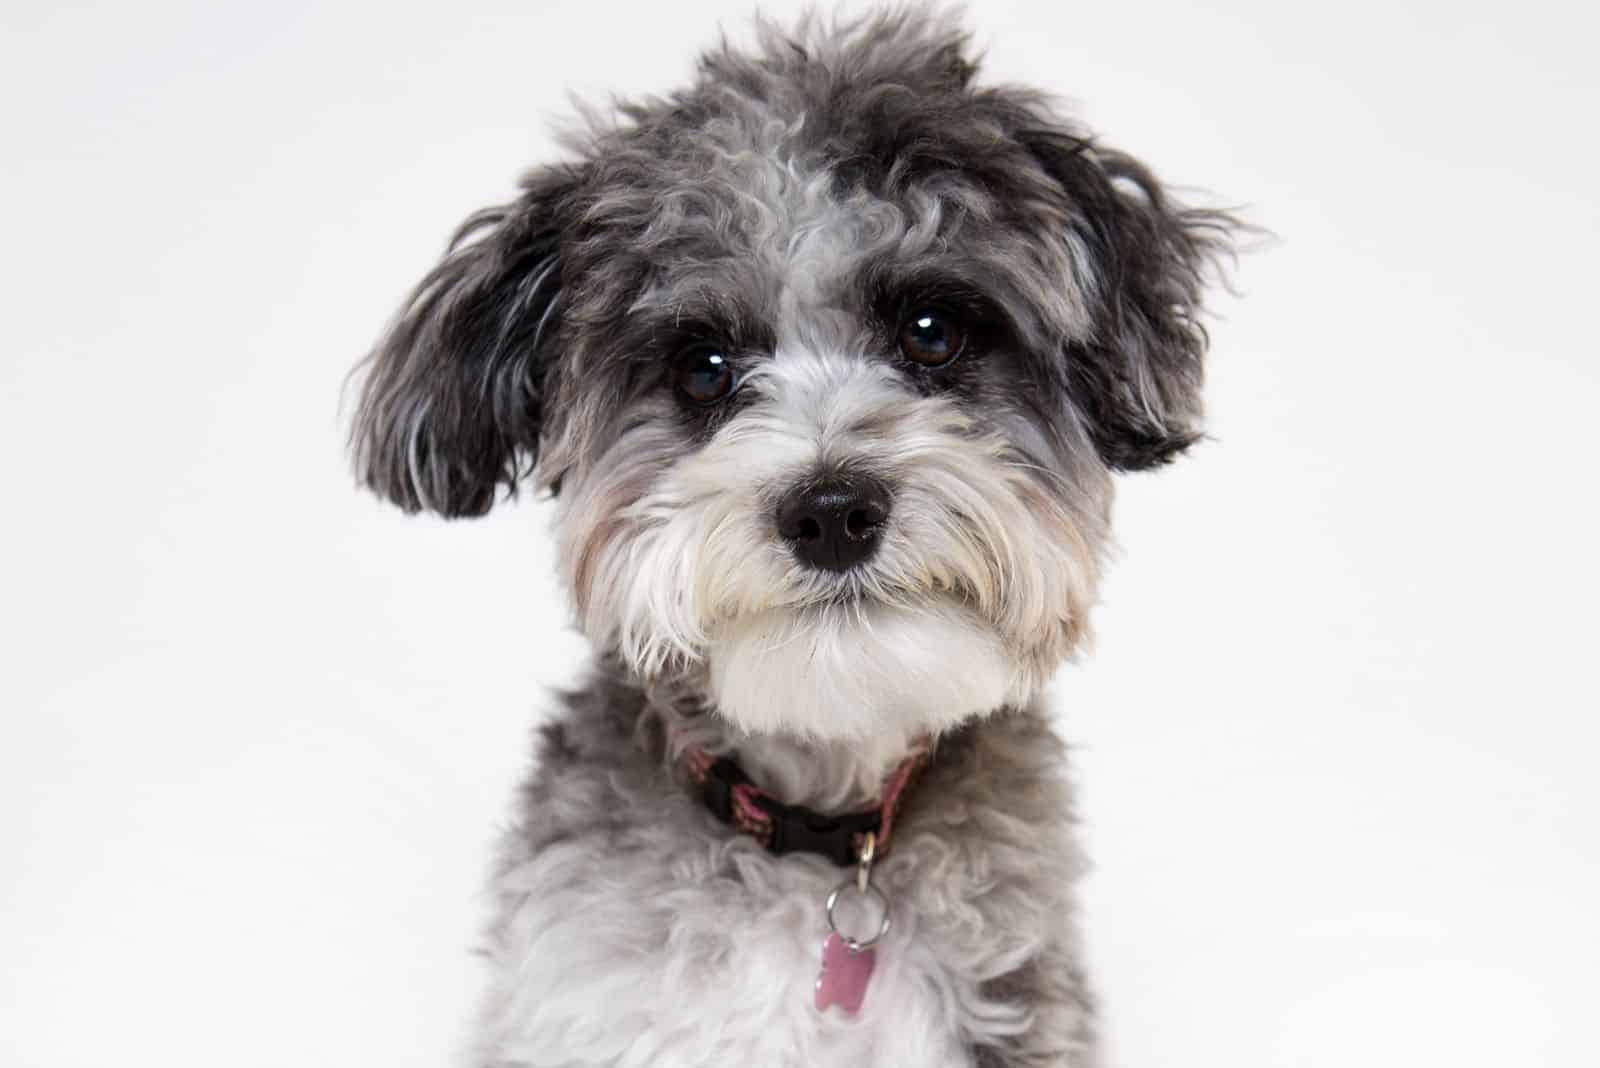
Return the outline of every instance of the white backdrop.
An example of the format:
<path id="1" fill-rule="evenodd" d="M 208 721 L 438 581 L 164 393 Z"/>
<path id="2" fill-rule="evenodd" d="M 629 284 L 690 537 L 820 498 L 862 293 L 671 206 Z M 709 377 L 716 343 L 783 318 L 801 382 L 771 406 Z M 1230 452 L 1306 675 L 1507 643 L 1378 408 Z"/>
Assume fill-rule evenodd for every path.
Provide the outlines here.
<path id="1" fill-rule="evenodd" d="M 407 518 L 354 491 L 342 457 L 341 379 L 463 215 L 507 194 L 522 167 L 551 155 L 547 121 L 571 113 L 563 95 L 671 88 L 721 20 L 738 32 L 749 3 L 51 4 L 12 1 L 0 41 L 4 322 L 0 352 L 0 649 L 0 1062 L 22 1066 L 433 1066 L 458 1053 L 476 994 L 482 875 L 548 688 L 574 676 L 583 655 L 552 583 L 545 506 L 528 502 L 473 524 Z M 1096 652 L 1057 681 L 1062 730 L 1076 746 L 1085 836 L 1099 867 L 1084 889 L 1088 936 L 1118 1066 L 1600 1065 L 1600 808 L 1594 622 L 1597 165 L 1594 15 L 1552 3 L 1070 4 L 972 3 L 991 78 L 1035 82 L 1071 96 L 1090 123 L 1176 181 L 1213 191 L 1280 236 L 1244 262 L 1215 329 L 1211 442 L 1171 471 L 1126 480 L 1118 510 L 1123 556 L 1105 590 Z"/>

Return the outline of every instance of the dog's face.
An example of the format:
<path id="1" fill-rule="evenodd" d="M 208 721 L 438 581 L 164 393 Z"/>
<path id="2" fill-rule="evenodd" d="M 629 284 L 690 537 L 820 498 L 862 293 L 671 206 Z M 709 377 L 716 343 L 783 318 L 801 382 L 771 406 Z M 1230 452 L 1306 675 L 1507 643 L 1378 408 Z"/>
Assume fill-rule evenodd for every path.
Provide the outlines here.
<path id="1" fill-rule="evenodd" d="M 974 88 L 961 36 L 909 15 L 791 39 L 768 31 L 763 51 L 708 55 L 691 90 L 624 109 L 621 124 L 586 136 L 574 162 L 531 174 L 520 199 L 469 219 L 451 253 L 422 284 L 374 355 L 353 437 L 363 480 L 404 507 L 464 516 L 488 510 L 498 489 L 528 476 L 557 492 L 562 566 L 585 632 L 643 677 L 691 676 L 738 726 L 840 739 L 901 738 L 1029 697 L 1084 637 L 1106 540 L 1111 471 L 1161 464 L 1196 438 L 1204 334 L 1196 322 L 1202 273 L 1227 236 L 1224 216 L 1176 209 L 1140 164 L 1092 144 L 1025 92 Z"/>

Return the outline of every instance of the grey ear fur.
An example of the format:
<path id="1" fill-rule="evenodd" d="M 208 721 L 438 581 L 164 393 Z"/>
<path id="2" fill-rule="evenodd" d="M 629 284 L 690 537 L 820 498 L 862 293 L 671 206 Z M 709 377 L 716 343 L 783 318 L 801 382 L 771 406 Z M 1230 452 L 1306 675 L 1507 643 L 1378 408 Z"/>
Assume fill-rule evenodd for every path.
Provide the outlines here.
<path id="1" fill-rule="evenodd" d="M 1208 337 L 1200 320 L 1203 291 L 1220 261 L 1232 255 L 1232 238 L 1240 223 L 1225 212 L 1180 207 L 1143 164 L 1123 153 L 1100 147 L 1085 137 L 1057 126 L 1043 124 L 1023 132 L 1020 138 L 1069 199 L 1076 233 L 1093 266 L 1092 301 L 1095 317 L 1091 337 L 1067 352 L 1069 381 L 1103 460 L 1113 469 L 1138 470 L 1169 462 L 1201 436 L 1201 388 Z"/>
<path id="2" fill-rule="evenodd" d="M 562 220 L 569 216 L 579 177 L 570 167 L 552 167 L 529 175 L 517 200 L 475 213 L 458 229 L 445 256 L 419 284 L 366 361 L 366 375 L 349 441 L 358 480 L 408 512 L 427 509 L 448 517 L 481 515 L 490 509 L 501 484 L 512 494 L 537 457 L 545 373 L 558 330 L 557 314 L 562 282 Z"/>

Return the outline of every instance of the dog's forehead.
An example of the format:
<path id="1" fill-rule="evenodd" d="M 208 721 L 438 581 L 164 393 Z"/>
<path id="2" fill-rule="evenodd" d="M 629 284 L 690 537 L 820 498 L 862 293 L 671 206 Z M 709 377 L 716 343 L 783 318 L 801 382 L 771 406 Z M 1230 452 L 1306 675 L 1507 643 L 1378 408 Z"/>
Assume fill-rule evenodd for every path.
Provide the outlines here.
<path id="1" fill-rule="evenodd" d="M 827 109 L 811 98 L 720 98 L 716 106 L 660 112 L 600 170 L 606 176 L 589 210 L 589 219 L 611 234 L 607 249 L 627 248 L 637 269 L 626 303 L 628 313 L 650 313 L 673 322 L 698 319 L 755 323 L 769 340 L 816 346 L 848 345 L 875 298 L 893 294 L 908 279 L 935 278 L 979 290 L 1014 314 L 1020 328 L 1064 336 L 1087 331 L 1088 263 L 1062 223 L 1062 205 L 1045 198 L 1050 186 L 1037 180 L 1037 165 L 1020 145 L 984 124 L 978 107 L 961 94 L 947 93 L 897 111 L 891 135 L 860 114 Z"/>
<path id="2" fill-rule="evenodd" d="M 873 265 L 891 261 L 908 264 L 948 249 L 960 231 L 960 218 L 946 211 L 946 198 L 922 182 L 911 182 L 892 193 L 845 181 L 839 156 L 819 147 L 804 121 L 752 108 L 685 133 L 694 143 L 689 165 L 664 163 L 657 177 L 661 185 L 642 224 L 658 255 L 632 310 L 705 308 L 732 301 L 782 334 L 804 323 L 817 327 L 856 305 L 860 281 Z M 950 174 L 939 183 L 949 188 L 960 183 Z"/>

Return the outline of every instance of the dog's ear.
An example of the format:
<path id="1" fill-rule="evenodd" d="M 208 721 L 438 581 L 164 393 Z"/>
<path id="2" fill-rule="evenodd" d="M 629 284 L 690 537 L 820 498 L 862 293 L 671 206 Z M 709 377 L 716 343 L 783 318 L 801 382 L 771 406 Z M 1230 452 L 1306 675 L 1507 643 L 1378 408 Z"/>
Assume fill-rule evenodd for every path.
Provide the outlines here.
<path id="1" fill-rule="evenodd" d="M 1087 277 L 1080 278 L 1093 319 L 1090 337 L 1069 348 L 1067 374 L 1074 399 L 1088 420 L 1095 444 L 1104 462 L 1113 469 L 1136 470 L 1164 464 L 1200 438 L 1201 389 L 1207 334 L 1200 320 L 1202 291 L 1219 259 L 1231 255 L 1235 221 L 1223 212 L 1181 208 L 1143 164 L 1125 154 L 1104 148 L 1060 125 L 1038 122 L 1019 136 L 1064 196 L 1070 237 Z"/>
<path id="2" fill-rule="evenodd" d="M 522 194 L 512 202 L 476 213 L 458 229 L 444 258 L 417 286 L 367 361 L 367 372 L 351 433 L 353 461 L 359 481 L 409 512 L 427 509 L 452 518 L 488 512 L 502 483 L 512 494 L 537 457 L 545 372 L 551 361 L 562 281 L 561 244 L 581 177 L 573 168 L 559 167 L 536 172 L 524 180 Z"/>

